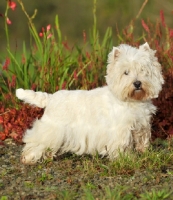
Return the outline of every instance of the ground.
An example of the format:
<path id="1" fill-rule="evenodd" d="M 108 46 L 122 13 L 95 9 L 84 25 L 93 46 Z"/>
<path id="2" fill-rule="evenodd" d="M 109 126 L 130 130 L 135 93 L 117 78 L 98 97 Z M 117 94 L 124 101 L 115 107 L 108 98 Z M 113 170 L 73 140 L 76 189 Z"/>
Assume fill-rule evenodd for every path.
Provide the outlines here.
<path id="1" fill-rule="evenodd" d="M 99 200 L 106 199 L 116 199 L 114 200 L 123 199 L 169 199 L 173 199 L 173 173 L 173 154 L 172 141 L 158 141 L 153 144 L 150 150 L 143 154 L 137 154 L 135 151 L 130 157 L 122 155 L 120 157 L 117 161 L 109 161 L 108 159 L 97 156 L 78 156 L 70 154 L 66 154 L 62 156 L 57 156 L 53 161 L 47 160 L 46 162 L 37 164 L 32 166 L 26 166 L 20 163 L 20 155 L 23 145 L 18 145 L 10 139 L 8 139 L 0 143 L 0 200 L 13 199 L 44 199 L 48 200 L 53 199 L 95 199 Z"/>

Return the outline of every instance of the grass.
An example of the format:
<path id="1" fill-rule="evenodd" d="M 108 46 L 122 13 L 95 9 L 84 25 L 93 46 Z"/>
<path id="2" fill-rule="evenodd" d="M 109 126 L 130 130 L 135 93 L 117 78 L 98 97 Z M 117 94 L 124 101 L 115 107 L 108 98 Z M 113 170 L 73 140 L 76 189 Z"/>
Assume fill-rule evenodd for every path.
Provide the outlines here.
<path id="1" fill-rule="evenodd" d="M 142 190 L 137 185 L 133 186 L 130 184 L 131 180 L 137 179 L 135 173 L 144 173 L 137 182 L 141 182 L 143 186 L 154 180 L 156 181 L 158 177 L 163 175 L 161 174 L 169 174 L 168 177 L 173 175 L 173 170 L 172 166 L 173 162 L 173 149 L 168 150 L 166 147 L 164 150 L 157 150 L 151 149 L 143 154 L 134 153 L 128 156 L 126 155 L 120 155 L 119 159 L 115 161 L 111 162 L 106 159 L 102 159 L 98 157 L 93 157 L 87 156 L 81 157 L 77 157 L 74 155 L 69 155 L 69 158 L 66 154 L 66 158 L 64 161 L 64 166 L 66 166 L 66 173 L 69 177 L 67 180 L 68 183 L 72 185 L 74 173 L 78 173 L 79 177 L 84 175 L 81 186 L 82 190 L 82 194 L 79 195 L 75 190 L 65 190 L 57 192 L 57 188 L 54 188 L 58 199 L 75 199 L 80 196 L 80 199 L 86 199 L 90 200 L 99 199 L 111 200 L 134 199 L 168 199 L 172 195 L 172 191 L 167 188 L 160 187 L 160 189 L 145 188 L 145 189 L 137 194 L 135 193 L 139 190 Z M 118 177 L 127 181 L 127 183 L 122 181 L 116 182 Z M 98 182 L 96 176 L 98 175 L 102 181 Z M 111 184 L 115 179 L 115 183 Z M 105 184 L 107 181 L 108 185 Z M 145 192 L 143 191 L 148 190 Z"/>
<path id="2" fill-rule="evenodd" d="M 142 183 L 143 187 L 153 180 L 157 182 L 157 178 L 165 174 L 169 174 L 168 177 L 173 177 L 173 170 L 172 166 L 173 162 L 173 148 L 169 149 L 167 143 L 166 146 L 162 146 L 162 149 L 158 150 L 153 148 L 149 150 L 142 154 L 134 153 L 130 155 L 120 155 L 119 159 L 115 161 L 111 162 L 106 159 L 102 159 L 97 157 L 87 157 L 77 158 L 76 156 L 72 155 L 66 160 L 68 164 L 70 160 L 74 163 L 74 159 L 77 159 L 79 163 L 76 167 L 79 174 L 85 174 L 86 180 L 82 186 L 83 190 L 83 199 L 117 199 L 115 200 L 124 199 L 160 199 L 168 199 L 172 195 L 172 191 L 167 188 L 160 187 L 160 189 L 146 188 L 141 192 L 139 186 L 135 185 L 132 188 L 131 181 L 133 182 L 135 178 L 138 179 L 136 173 L 142 174 L 137 182 Z M 100 182 L 100 186 L 96 180 L 95 175 L 99 175 L 103 181 L 105 177 L 106 179 L 115 180 L 114 186 L 109 186 Z M 77 196 L 77 194 L 69 192 L 67 189 L 66 191 L 60 192 L 59 195 L 62 195 L 62 199 L 73 199 L 72 196 L 74 196 L 74 200 Z M 119 181 L 119 183 L 116 183 L 118 177 L 127 181 Z M 71 173 L 72 168 L 68 168 Z M 170 183 L 169 179 L 168 181 L 169 185 Z"/>
<path id="3" fill-rule="evenodd" d="M 143 185 L 145 185 L 163 174 L 170 174 L 167 176 L 173 176 L 173 149 L 168 149 L 168 144 L 161 150 L 151 149 L 142 154 L 134 153 L 130 155 L 121 155 L 117 160 L 112 162 L 106 159 L 107 158 L 102 159 L 97 156 L 93 157 L 87 156 L 78 157 L 74 155 L 69 154 L 69 157 L 65 154 L 64 164 L 61 169 L 66 166 L 66 170 L 65 174 L 68 175 L 67 182 L 72 185 L 74 173 L 78 173 L 78 176 L 85 175 L 81 187 L 83 191 L 82 198 L 79 199 L 86 199 L 90 200 L 99 199 L 114 199 L 118 200 L 127 199 L 127 200 L 132 199 L 168 199 L 172 194 L 171 190 L 165 189 L 163 188 L 159 190 L 155 189 L 147 188 L 148 191 L 142 192 L 136 196 L 135 189 L 130 186 L 130 180 L 134 180 L 136 171 L 137 172 L 141 173 L 145 172 L 138 181 L 142 182 Z M 104 178 L 114 180 L 114 178 L 119 177 L 126 179 L 129 183 L 124 185 L 120 183 L 114 184 L 114 186 L 108 186 L 100 182 L 99 186 L 95 176 L 99 174 L 100 178 L 104 180 Z M 74 191 L 64 190 L 57 193 L 60 199 L 76 199 L 79 195 Z M 49 174 L 46 176 L 44 176 L 44 181 L 49 179 Z M 57 189 L 55 187 L 55 192 Z M 136 189 L 138 188 L 136 185 Z"/>
<path id="4" fill-rule="evenodd" d="M 136 151 L 129 155 L 120 155 L 119 160 L 111 161 L 106 158 L 102 158 L 98 156 L 77 156 L 71 153 L 55 157 L 53 161 L 49 160 L 32 166 L 26 166 L 19 164 L 19 159 L 21 146 L 11 146 L 6 148 L 6 154 L 4 151 L 4 156 L 8 158 L 9 166 L 7 164 L 7 159 L 2 165 L 2 170 L 0 173 L 0 199 L 10 199 L 11 197 L 20 198 L 62 199 L 68 200 L 83 199 L 93 200 L 99 199 L 103 200 L 136 199 L 144 200 L 149 199 L 172 199 L 173 197 L 172 189 L 173 173 L 173 140 L 165 142 L 159 141 L 155 141 L 150 149 L 144 153 L 139 154 Z M 4 161 L 3 155 L 0 159 L 0 163 Z M 12 152 L 16 152 L 13 154 L 10 153 L 10 148 L 13 148 Z"/>

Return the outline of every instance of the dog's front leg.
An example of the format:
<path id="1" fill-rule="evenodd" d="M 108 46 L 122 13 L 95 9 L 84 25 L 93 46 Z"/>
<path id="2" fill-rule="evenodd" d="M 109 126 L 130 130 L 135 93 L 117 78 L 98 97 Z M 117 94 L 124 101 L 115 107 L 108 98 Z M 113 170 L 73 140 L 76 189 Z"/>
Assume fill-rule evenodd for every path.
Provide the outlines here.
<path id="1" fill-rule="evenodd" d="M 139 130 L 134 130 L 132 133 L 134 142 L 134 146 L 135 150 L 139 151 L 140 152 L 144 152 L 149 146 L 150 145 L 151 133 L 150 127 L 143 127 Z"/>

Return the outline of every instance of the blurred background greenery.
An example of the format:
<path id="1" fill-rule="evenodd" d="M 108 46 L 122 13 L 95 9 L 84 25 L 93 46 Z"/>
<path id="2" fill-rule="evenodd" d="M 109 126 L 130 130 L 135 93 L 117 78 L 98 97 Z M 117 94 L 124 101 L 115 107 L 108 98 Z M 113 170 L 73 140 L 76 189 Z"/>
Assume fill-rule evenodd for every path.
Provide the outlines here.
<path id="1" fill-rule="evenodd" d="M 63 39 L 68 41 L 72 45 L 76 43 L 80 44 L 83 39 L 83 32 L 85 29 L 87 36 L 89 32 L 93 25 L 93 0 L 48 0 L 37 1 L 31 0 L 23 0 L 23 2 L 27 11 L 30 16 L 34 14 L 34 9 L 37 9 L 37 15 L 33 21 L 39 33 L 42 27 L 46 27 L 49 23 L 54 26 L 55 15 L 58 14 L 59 18 L 60 26 L 62 33 Z M 121 31 L 124 28 L 130 23 L 130 21 L 136 17 L 141 7 L 145 0 L 97 0 L 97 26 L 101 38 L 104 34 L 107 27 L 112 27 L 113 35 L 114 36 L 113 41 L 116 46 L 116 38 L 117 30 Z M 136 28 L 135 32 L 136 36 L 140 36 L 141 32 L 142 32 L 141 19 L 145 20 L 150 19 L 153 23 L 160 19 L 159 14 L 161 9 L 164 11 L 166 23 L 171 27 L 173 27 L 173 0 L 149 0 L 145 7 L 140 16 L 135 22 Z M 18 3 L 15 11 L 10 10 L 8 15 L 12 23 L 9 27 L 11 47 L 15 49 L 17 47 L 18 49 L 22 48 L 22 42 L 25 41 L 27 45 L 29 42 L 29 34 L 28 25 L 26 17 L 22 11 L 20 6 Z M 0 53 L 4 52 L 6 47 L 6 41 L 4 27 L 4 19 L 1 15 L 0 20 Z M 0 0 L 0 14 L 4 14 L 6 5 L 6 0 Z M 17 4 L 17 0 L 12 0 L 15 1 Z"/>

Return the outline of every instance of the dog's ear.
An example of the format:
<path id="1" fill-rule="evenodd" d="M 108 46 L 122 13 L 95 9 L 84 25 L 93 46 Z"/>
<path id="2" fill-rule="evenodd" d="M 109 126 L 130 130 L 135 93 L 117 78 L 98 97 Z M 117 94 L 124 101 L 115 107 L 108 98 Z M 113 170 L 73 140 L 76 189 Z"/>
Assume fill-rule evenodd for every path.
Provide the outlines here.
<path id="1" fill-rule="evenodd" d="M 119 55 L 120 53 L 120 51 L 117 47 L 113 47 L 113 56 L 115 60 Z"/>
<path id="2" fill-rule="evenodd" d="M 138 48 L 141 49 L 145 51 L 150 51 L 150 48 L 148 43 L 147 42 L 145 43 Z"/>
<path id="3" fill-rule="evenodd" d="M 117 59 L 115 58 L 119 58 L 118 57 L 120 53 L 120 52 L 119 48 L 115 47 L 113 47 L 112 51 L 109 53 L 108 58 L 108 63 L 111 63 L 115 61 Z"/>

